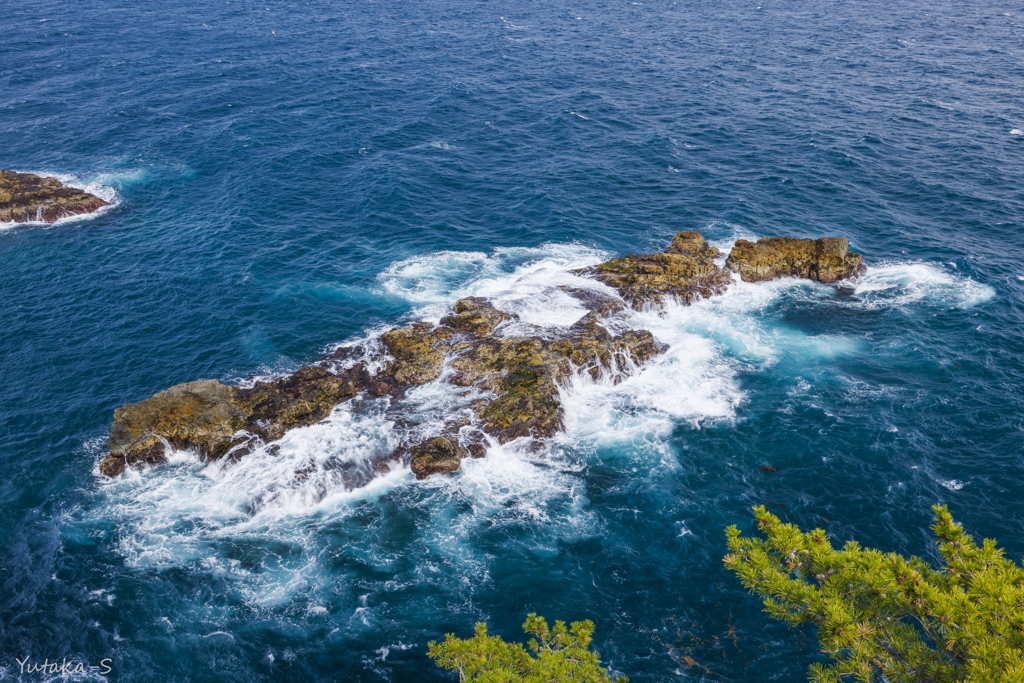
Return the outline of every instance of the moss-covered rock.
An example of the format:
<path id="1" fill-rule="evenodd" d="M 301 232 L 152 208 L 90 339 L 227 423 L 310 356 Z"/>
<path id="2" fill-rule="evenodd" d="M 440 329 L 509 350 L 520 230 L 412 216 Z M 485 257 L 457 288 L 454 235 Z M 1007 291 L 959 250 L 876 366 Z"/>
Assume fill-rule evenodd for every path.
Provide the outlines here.
<path id="1" fill-rule="evenodd" d="M 411 448 L 411 468 L 417 479 L 423 479 L 432 474 L 454 471 L 459 469 L 462 457 L 459 451 L 457 440 L 450 439 L 443 436 L 437 436 L 429 439 Z"/>
<path id="2" fill-rule="evenodd" d="M 396 383 L 403 384 L 422 385 L 435 379 L 441 374 L 443 355 L 436 345 L 451 336 L 454 332 L 449 328 L 436 328 L 426 324 L 419 323 L 407 328 L 396 328 L 384 333 L 381 338 L 388 352 L 396 359 L 389 373 Z"/>
<path id="3" fill-rule="evenodd" d="M 863 269 L 863 258 L 861 254 L 848 251 L 848 240 L 843 237 L 812 239 L 801 239 L 785 237 L 763 237 L 755 243 L 745 240 L 737 240 L 726 262 L 726 268 L 738 273 L 744 282 L 757 282 L 783 277 L 797 277 L 825 283 L 830 283 L 856 275 Z"/>
<path id="4" fill-rule="evenodd" d="M 672 245 L 663 252 L 645 255 L 630 255 L 577 271 L 601 281 L 616 290 L 632 308 L 641 309 L 646 305 L 663 303 L 666 299 L 673 299 L 685 304 L 722 293 L 731 279 L 714 261 L 719 251 L 709 246 L 698 232 L 686 231 L 675 234 Z"/>
<path id="5" fill-rule="evenodd" d="M 56 178 L 40 176 L 3 169 L 0 173 L 0 222 L 55 221 L 61 218 L 91 212 L 109 204 L 104 200 L 82 190 L 65 186 Z"/>
<path id="6" fill-rule="evenodd" d="M 467 332 L 480 336 L 485 336 L 491 334 L 495 328 L 504 321 L 514 319 L 513 315 L 497 309 L 485 299 L 481 297 L 468 297 L 455 302 L 452 313 L 441 320 L 441 325 L 447 326 L 460 331 Z"/>
<path id="7" fill-rule="evenodd" d="M 126 405 L 116 410 L 107 447 L 109 454 L 100 462 L 100 471 L 107 476 L 117 476 L 129 466 L 158 463 L 164 459 L 166 447 L 191 450 L 208 460 L 216 460 L 231 451 L 239 455 L 249 452 L 259 444 L 277 440 L 290 429 L 315 423 L 326 417 L 334 406 L 367 388 L 367 374 L 362 365 L 335 375 L 322 367 L 308 366 L 289 376 L 270 382 L 261 382 L 248 389 L 224 385 L 216 380 L 204 380 L 177 385 L 140 402 Z"/>
<path id="8" fill-rule="evenodd" d="M 107 476 L 119 475 L 129 465 L 157 462 L 163 460 L 165 443 L 175 448 L 193 448 L 206 456 L 215 458 L 222 455 L 233 445 L 235 433 L 245 425 L 247 414 L 238 401 L 240 392 L 238 388 L 224 385 L 215 380 L 202 380 L 174 386 L 143 401 L 122 406 L 116 410 L 107 446 L 109 453 L 100 464 L 100 471 Z"/>

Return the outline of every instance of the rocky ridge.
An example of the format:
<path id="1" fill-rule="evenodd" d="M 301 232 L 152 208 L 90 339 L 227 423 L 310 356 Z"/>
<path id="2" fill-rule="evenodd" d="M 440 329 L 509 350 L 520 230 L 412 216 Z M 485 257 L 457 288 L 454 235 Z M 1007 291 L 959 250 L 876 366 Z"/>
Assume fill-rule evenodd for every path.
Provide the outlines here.
<path id="1" fill-rule="evenodd" d="M 92 212 L 110 203 L 82 190 L 65 186 L 56 178 L 17 172 L 3 169 L 0 173 L 0 222 L 25 222 L 29 221 L 52 222 L 66 217 Z"/>
<path id="2" fill-rule="evenodd" d="M 746 282 L 793 276 L 829 283 L 858 273 L 863 267 L 861 255 L 849 252 L 846 238 L 819 239 L 763 238 L 756 243 L 739 240 L 722 267 L 716 264 L 721 254 L 697 232 L 679 232 L 665 251 L 646 255 L 629 255 L 575 272 L 607 284 L 621 299 L 591 290 L 563 288 L 590 312 L 567 327 L 526 335 L 512 333 L 522 328 L 516 316 L 479 297 L 462 298 L 437 325 L 420 322 L 389 330 L 371 342 L 339 349 L 333 356 L 282 378 L 238 388 L 207 379 L 174 386 L 149 398 L 117 409 L 100 473 L 116 477 L 128 467 L 159 463 L 168 448 L 193 450 L 206 459 L 239 458 L 282 437 L 288 430 L 322 421 L 335 406 L 360 394 L 388 399 L 393 407 L 413 388 L 438 380 L 481 396 L 434 433 L 416 444 L 400 444 L 393 452 L 381 454 L 374 468 L 383 471 L 395 463 L 409 463 L 417 478 L 457 470 L 464 457 L 483 457 L 487 445 L 525 438 L 537 443 L 563 429 L 563 414 L 557 389 L 575 372 L 621 380 L 667 348 L 645 330 L 610 331 L 609 317 L 629 306 L 639 309 L 673 299 L 685 304 L 724 292 L 735 271 Z"/>

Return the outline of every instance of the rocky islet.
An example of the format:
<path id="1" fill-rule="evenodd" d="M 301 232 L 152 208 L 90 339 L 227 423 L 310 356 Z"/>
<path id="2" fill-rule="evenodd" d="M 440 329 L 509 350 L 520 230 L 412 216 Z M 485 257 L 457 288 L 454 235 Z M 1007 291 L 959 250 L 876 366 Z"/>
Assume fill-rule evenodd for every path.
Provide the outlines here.
<path id="1" fill-rule="evenodd" d="M 16 172 L 11 170 L 0 170 L 0 222 L 53 222 L 59 219 L 92 212 L 109 205 L 109 202 L 82 190 L 64 185 L 56 178 Z"/>
<path id="2" fill-rule="evenodd" d="M 700 233 L 684 230 L 663 253 L 629 255 L 574 272 L 610 286 L 619 297 L 588 289 L 562 288 L 589 312 L 567 328 L 538 330 L 536 334 L 517 334 L 509 324 L 519 320 L 480 296 L 461 299 L 437 325 L 419 322 L 387 331 L 377 339 L 352 347 L 342 347 L 331 357 L 282 378 L 237 388 L 209 380 L 184 383 L 115 410 L 107 454 L 100 464 L 101 474 L 114 477 L 129 467 L 161 462 L 168 448 L 191 449 L 207 460 L 241 457 L 282 437 L 288 430 L 324 420 L 335 406 L 360 394 L 387 399 L 394 410 L 408 390 L 439 379 L 480 395 L 466 410 L 453 415 L 438 431 L 413 444 L 402 444 L 373 463 L 373 470 L 384 471 L 394 463 L 409 463 L 417 478 L 457 470 L 464 457 L 482 457 L 489 442 L 505 443 L 525 437 L 537 443 L 563 429 L 563 415 L 558 388 L 574 372 L 619 381 L 667 349 L 648 330 L 609 331 L 608 318 L 628 306 L 637 310 L 673 299 L 684 304 L 723 293 L 736 272 L 747 283 L 791 276 L 829 283 L 856 275 L 864 268 L 861 254 L 849 252 L 846 238 L 803 239 L 766 237 L 755 243 L 739 240 L 721 268 L 719 250 L 708 245 Z"/>

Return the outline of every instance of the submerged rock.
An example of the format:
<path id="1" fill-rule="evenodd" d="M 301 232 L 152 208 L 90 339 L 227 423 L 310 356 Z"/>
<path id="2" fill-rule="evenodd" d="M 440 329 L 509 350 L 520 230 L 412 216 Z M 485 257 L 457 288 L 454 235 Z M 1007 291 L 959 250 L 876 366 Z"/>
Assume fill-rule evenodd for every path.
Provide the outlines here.
<path id="1" fill-rule="evenodd" d="M 110 203 L 83 190 L 64 186 L 57 178 L 40 176 L 3 169 L 0 173 L 0 222 L 20 222 L 35 221 L 52 222 L 65 217 L 92 212 Z"/>
<path id="2" fill-rule="evenodd" d="M 859 274 L 863 267 L 863 258 L 861 254 L 848 251 L 848 240 L 843 237 L 835 237 L 815 239 L 800 239 L 784 237 L 763 237 L 755 243 L 738 239 L 726 262 L 726 268 L 738 273 L 744 282 L 758 282 L 783 277 L 794 277 L 808 279 L 824 283 L 830 283 Z"/>
<path id="3" fill-rule="evenodd" d="M 522 332 L 524 325 L 504 326 L 517 318 L 478 296 L 461 299 L 437 325 L 420 322 L 388 331 L 362 349 L 362 355 L 343 349 L 321 364 L 304 367 L 289 376 L 243 388 L 208 380 L 181 384 L 115 411 L 106 458 L 100 464 L 101 473 L 114 477 L 129 466 L 161 462 L 166 448 L 191 449 L 207 460 L 243 456 L 263 444 L 279 439 L 290 429 L 315 423 L 327 417 L 335 406 L 362 393 L 389 400 L 389 420 L 405 421 L 395 406 L 408 390 L 438 380 L 478 395 L 433 433 L 421 434 L 412 448 L 402 445 L 372 462 L 376 471 L 388 471 L 390 460 L 409 464 L 417 478 L 458 470 L 463 457 L 483 457 L 487 440 L 505 443 L 519 438 L 546 439 L 564 428 L 559 388 L 576 373 L 618 382 L 667 349 L 648 330 L 624 330 L 608 321 L 629 306 L 637 309 L 672 298 L 685 303 L 723 292 L 732 275 L 714 263 L 718 253 L 698 232 L 678 232 L 669 248 L 657 254 L 624 257 L 578 271 L 607 284 L 621 295 L 621 299 L 589 289 L 562 287 L 590 312 L 566 327 L 537 329 L 536 333 L 505 337 L 502 330 Z M 749 281 L 794 275 L 829 283 L 862 269 L 862 256 L 848 252 L 846 239 L 797 240 L 788 238 L 764 238 L 756 244 L 739 240 L 726 265 Z"/>

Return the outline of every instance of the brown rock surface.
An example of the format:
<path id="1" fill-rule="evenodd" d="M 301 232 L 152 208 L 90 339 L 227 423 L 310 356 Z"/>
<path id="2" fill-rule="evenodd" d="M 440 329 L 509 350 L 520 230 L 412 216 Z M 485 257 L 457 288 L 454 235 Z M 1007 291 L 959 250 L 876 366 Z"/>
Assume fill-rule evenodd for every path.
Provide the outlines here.
<path id="1" fill-rule="evenodd" d="M 455 471 L 459 469 L 462 457 L 458 450 L 457 441 L 455 443 L 443 436 L 437 436 L 413 447 L 411 451 L 411 468 L 417 479 L 423 479 L 432 474 Z"/>
<path id="2" fill-rule="evenodd" d="M 857 274 L 863 267 L 863 258 L 861 254 L 848 251 L 848 240 L 843 237 L 835 237 L 815 239 L 802 239 L 783 237 L 763 237 L 755 243 L 738 239 L 726 262 L 726 268 L 738 273 L 744 282 L 757 282 L 783 277 L 797 277 L 825 283 L 831 283 Z"/>
<path id="3" fill-rule="evenodd" d="M 78 189 L 64 186 L 58 179 L 50 177 L 45 178 L 36 175 L 6 170 L 1 170 L 0 175 L 0 222 L 16 222 L 39 221 L 52 222 L 64 217 L 91 212 L 109 204 L 105 200 Z"/>
<path id="4" fill-rule="evenodd" d="M 635 309 L 641 309 L 645 304 L 662 302 L 673 298 L 687 305 L 700 297 L 706 298 L 723 293 L 729 282 L 729 275 L 715 264 L 714 259 L 719 253 L 717 249 L 708 245 L 700 232 L 684 231 L 675 235 L 672 245 L 663 252 L 646 255 L 629 255 L 575 272 L 590 276 L 612 287 Z"/>

